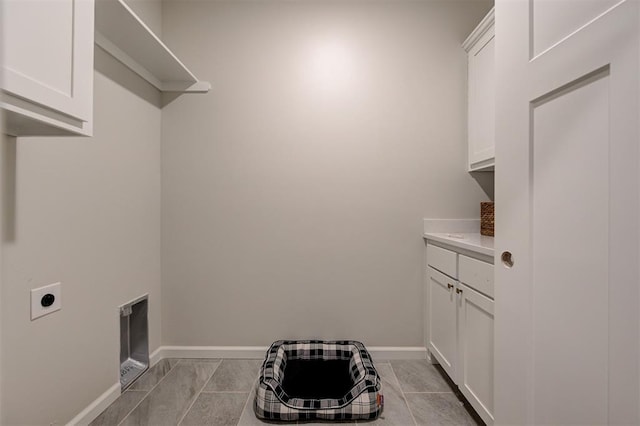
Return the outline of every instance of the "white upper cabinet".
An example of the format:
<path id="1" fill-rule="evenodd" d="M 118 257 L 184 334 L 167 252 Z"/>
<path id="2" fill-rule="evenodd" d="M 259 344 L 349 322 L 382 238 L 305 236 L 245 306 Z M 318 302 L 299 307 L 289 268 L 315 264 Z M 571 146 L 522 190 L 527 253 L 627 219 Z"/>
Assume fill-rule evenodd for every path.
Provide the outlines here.
<path id="1" fill-rule="evenodd" d="M 2 2 L 3 49 L 4 55 L 3 62 L 2 99 L 1 104 L 6 116 L 6 133 L 16 136 L 61 135 L 91 135 L 92 131 L 94 15 L 94 0 L 48 0 L 38 1 L 6 0 Z"/>
<path id="2" fill-rule="evenodd" d="M 494 170 L 495 161 L 494 149 L 495 143 L 495 78 L 494 65 L 495 61 L 494 52 L 494 10 L 492 9 L 462 45 L 468 55 L 468 171 Z"/>

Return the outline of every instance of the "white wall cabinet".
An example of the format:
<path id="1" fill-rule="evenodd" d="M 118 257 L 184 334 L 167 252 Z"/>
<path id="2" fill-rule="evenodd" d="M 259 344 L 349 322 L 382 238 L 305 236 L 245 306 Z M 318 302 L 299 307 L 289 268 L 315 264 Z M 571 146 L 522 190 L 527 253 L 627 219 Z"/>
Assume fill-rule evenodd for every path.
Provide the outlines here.
<path id="1" fill-rule="evenodd" d="M 494 11 L 493 8 L 465 41 L 463 47 L 468 55 L 468 171 L 485 171 L 494 169 L 495 161 L 495 101 L 494 20 Z"/>
<path id="2" fill-rule="evenodd" d="M 7 0 L 2 3 L 3 46 L 4 56 L 3 61 L 2 100 L 1 105 L 6 115 L 6 133 L 16 136 L 61 135 L 92 135 L 93 95 L 94 0 L 63 0 L 40 2 L 13 0 Z"/>
<path id="3" fill-rule="evenodd" d="M 489 425 L 493 424 L 493 362 L 494 330 L 493 267 L 488 256 L 475 255 L 468 252 L 464 254 L 428 243 L 427 248 L 427 288 L 425 293 L 428 307 L 427 345 L 431 356 L 435 358 L 483 420 Z"/>

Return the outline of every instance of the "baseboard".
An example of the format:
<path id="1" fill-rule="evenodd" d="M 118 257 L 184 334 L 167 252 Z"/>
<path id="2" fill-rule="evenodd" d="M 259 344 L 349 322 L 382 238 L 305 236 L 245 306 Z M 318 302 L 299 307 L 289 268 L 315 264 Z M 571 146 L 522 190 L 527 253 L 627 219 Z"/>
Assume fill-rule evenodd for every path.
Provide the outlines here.
<path id="1" fill-rule="evenodd" d="M 119 382 L 111 387 L 101 395 L 77 415 L 72 420 L 67 423 L 67 426 L 86 425 L 90 423 L 96 418 L 121 395 L 121 386 Z"/>
<path id="2" fill-rule="evenodd" d="M 83 425 L 87 425 L 93 421 L 96 418 L 121 395 L 121 384 L 118 382 L 111 387 L 88 406 L 68 423 L 67 426 Z M 158 347 L 150 356 L 149 362 L 151 367 L 164 358 L 163 353 L 163 347 Z"/>
<path id="3" fill-rule="evenodd" d="M 427 359 L 427 352 L 425 347 L 366 347 L 374 360 L 404 360 Z"/>
<path id="4" fill-rule="evenodd" d="M 426 349 L 426 360 L 431 364 L 438 364 L 437 360 L 435 358 L 428 349 L 427 351 Z"/>
<path id="5" fill-rule="evenodd" d="M 149 367 L 152 367 L 163 358 L 167 358 L 168 357 L 164 356 L 163 347 L 158 347 L 155 351 L 150 354 L 149 359 Z"/>
<path id="6" fill-rule="evenodd" d="M 219 358 L 248 359 L 264 359 L 268 346 L 177 346 L 164 346 L 159 348 L 161 351 L 162 358 L 202 358 L 206 359 Z"/>
<path id="7" fill-rule="evenodd" d="M 151 358 L 156 360 L 153 364 L 163 358 L 223 358 L 246 359 L 264 359 L 268 347 L 254 346 L 164 346 L 159 348 L 152 354 Z M 368 347 L 367 349 L 375 360 L 427 359 L 427 352 L 425 347 L 388 347 L 382 346 L 380 347 Z"/>

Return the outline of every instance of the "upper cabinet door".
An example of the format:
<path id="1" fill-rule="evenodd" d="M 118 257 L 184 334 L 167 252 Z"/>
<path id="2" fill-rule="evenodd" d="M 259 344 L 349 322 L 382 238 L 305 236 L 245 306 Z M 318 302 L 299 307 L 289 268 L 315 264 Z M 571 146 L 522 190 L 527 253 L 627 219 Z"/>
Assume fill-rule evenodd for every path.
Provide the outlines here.
<path id="1" fill-rule="evenodd" d="M 41 0 L 37 1 L 5 0 L 3 4 L 2 24 L 4 28 L 3 93 L 3 106 L 9 113 L 8 128 L 16 133 L 29 134 L 29 121 L 34 119 L 33 129 L 49 124 L 55 126 L 57 121 L 62 134 L 67 127 L 73 133 L 75 126 L 80 134 L 86 131 L 85 123 L 92 121 L 94 4 L 92 0 Z"/>
<path id="2" fill-rule="evenodd" d="M 640 31 L 640 3 L 636 0 L 496 0 L 496 68 L 497 96 L 496 159 L 501 163 L 496 172 L 496 201 L 500 206 L 496 218 L 496 259 L 512 260 L 495 266 L 495 424 L 639 424 L 639 324 L 639 249 Z"/>
<path id="3" fill-rule="evenodd" d="M 491 10 L 463 44 L 468 56 L 468 155 L 469 171 L 488 170 L 493 170 L 494 165 L 495 129 L 495 74 L 494 65 L 495 59 L 494 46 L 495 42 L 494 33 L 494 10 Z"/>

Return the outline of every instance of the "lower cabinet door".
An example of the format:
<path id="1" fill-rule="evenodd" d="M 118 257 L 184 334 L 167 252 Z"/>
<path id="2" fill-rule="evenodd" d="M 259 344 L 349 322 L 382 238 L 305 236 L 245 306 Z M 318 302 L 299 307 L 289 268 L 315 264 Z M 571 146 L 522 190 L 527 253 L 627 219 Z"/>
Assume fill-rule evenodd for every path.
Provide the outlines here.
<path id="1" fill-rule="evenodd" d="M 459 389 L 483 420 L 489 425 L 493 425 L 493 404 L 494 342 L 494 301 L 487 297 L 462 284 L 458 284 L 460 290 L 461 304 L 458 312 L 459 330 L 459 351 L 457 375 L 456 379 Z"/>
<path id="2" fill-rule="evenodd" d="M 455 290 L 456 284 L 455 280 L 437 271 L 428 266 L 428 280 L 427 284 L 429 313 L 428 325 L 429 329 L 429 350 L 445 371 L 451 378 L 455 378 L 456 363 L 457 341 L 456 295 Z"/>

